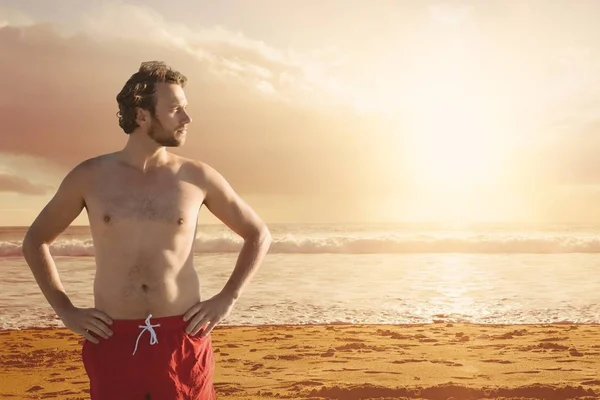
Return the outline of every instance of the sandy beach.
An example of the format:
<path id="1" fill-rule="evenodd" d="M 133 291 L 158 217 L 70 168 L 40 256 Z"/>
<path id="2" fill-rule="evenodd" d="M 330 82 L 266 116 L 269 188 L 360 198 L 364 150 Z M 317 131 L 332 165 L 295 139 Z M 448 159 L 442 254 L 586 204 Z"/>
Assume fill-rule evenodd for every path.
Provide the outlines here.
<path id="1" fill-rule="evenodd" d="M 213 333 L 217 367 L 215 384 L 219 398 L 238 399 L 404 399 L 596 399 L 600 398 L 600 325 L 472 325 L 440 323 L 424 325 L 330 325 L 217 327 Z M 80 337 L 63 329 L 51 328 L 1 331 L 0 366 L 0 397 L 8 399 L 88 399 L 88 382 L 80 358 Z"/>

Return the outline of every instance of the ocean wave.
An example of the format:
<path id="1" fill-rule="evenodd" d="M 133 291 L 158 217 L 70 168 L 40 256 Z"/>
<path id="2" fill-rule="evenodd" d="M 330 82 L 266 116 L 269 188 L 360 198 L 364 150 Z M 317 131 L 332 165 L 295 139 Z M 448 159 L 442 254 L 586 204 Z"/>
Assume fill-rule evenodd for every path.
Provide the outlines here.
<path id="1" fill-rule="evenodd" d="M 355 254 L 450 253 L 473 253 L 496 254 L 504 253 L 525 254 L 581 253 L 600 253 L 600 236 L 542 236 L 520 235 L 477 235 L 456 237 L 427 235 L 397 236 L 315 236 L 292 235 L 274 238 L 269 253 L 290 254 Z M 196 237 L 195 249 L 196 253 L 236 253 L 241 249 L 242 241 L 234 236 L 205 236 Z M 51 245 L 50 250 L 54 256 L 77 256 L 82 257 L 95 255 L 92 240 L 73 240 L 59 240 Z M 21 242 L 13 242 L 0 241 L 0 257 L 17 257 L 22 256 Z"/>
<path id="2" fill-rule="evenodd" d="M 272 304 L 240 306 L 219 325 L 226 326 L 298 325 L 323 325 L 352 324 L 350 325 L 407 324 L 458 323 L 465 324 L 546 324 L 600 324 L 600 320 L 597 306 L 575 308 L 571 307 L 552 309 L 522 309 L 500 310 L 486 314 L 476 310 L 469 314 L 440 314 L 437 306 L 431 305 L 427 308 L 420 308 L 415 304 L 407 304 L 401 309 L 396 310 L 376 309 L 360 309 L 330 305 L 321 305 L 284 301 L 277 301 Z M 63 323 L 49 307 L 30 305 L 26 308 L 13 307 L 0 313 L 0 330 L 54 327 L 64 327 Z"/>

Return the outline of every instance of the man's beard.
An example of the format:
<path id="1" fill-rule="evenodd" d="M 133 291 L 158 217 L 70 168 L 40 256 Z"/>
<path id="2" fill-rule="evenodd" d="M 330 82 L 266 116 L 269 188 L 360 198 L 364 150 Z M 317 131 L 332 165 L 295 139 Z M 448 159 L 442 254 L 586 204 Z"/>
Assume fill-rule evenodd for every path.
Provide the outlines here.
<path id="1" fill-rule="evenodd" d="M 152 117 L 152 123 L 149 131 L 148 136 L 152 139 L 158 144 L 162 146 L 169 147 L 180 147 L 183 141 L 183 136 L 178 136 L 175 132 L 171 135 L 168 135 L 161 123 L 156 117 Z"/>

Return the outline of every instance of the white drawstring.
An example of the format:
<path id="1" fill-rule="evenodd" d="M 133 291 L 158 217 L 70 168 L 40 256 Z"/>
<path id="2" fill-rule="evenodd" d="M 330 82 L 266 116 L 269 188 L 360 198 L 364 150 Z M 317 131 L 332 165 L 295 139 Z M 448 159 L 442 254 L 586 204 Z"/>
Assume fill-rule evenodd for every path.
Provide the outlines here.
<path id="1" fill-rule="evenodd" d="M 136 355 L 135 354 L 137 350 L 139 340 L 142 335 L 145 331 L 149 331 L 151 336 L 150 341 L 150 345 L 154 345 L 154 344 L 158 343 L 157 337 L 156 333 L 153 328 L 156 327 L 160 327 L 160 324 L 152 325 L 150 324 L 150 320 L 152 316 L 151 314 L 146 318 L 145 323 L 147 325 L 139 325 L 140 328 L 143 328 L 137 338 L 134 351 L 132 355 Z"/>

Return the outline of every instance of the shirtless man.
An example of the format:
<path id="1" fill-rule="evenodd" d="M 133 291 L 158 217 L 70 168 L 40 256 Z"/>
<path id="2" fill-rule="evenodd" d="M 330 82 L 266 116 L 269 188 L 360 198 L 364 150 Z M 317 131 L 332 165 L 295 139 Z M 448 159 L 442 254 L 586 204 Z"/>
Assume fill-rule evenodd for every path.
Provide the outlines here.
<path id="1" fill-rule="evenodd" d="M 127 82 L 117 97 L 119 108 L 119 125 L 130 137 L 122 150 L 84 161 L 67 174 L 55 195 L 32 224 L 23 242 L 23 253 L 43 294 L 67 328 L 85 337 L 82 352 L 83 362 L 90 381 L 91 398 L 95 400 L 142 399 L 214 399 L 213 379 L 214 363 L 209 332 L 230 313 L 236 301 L 262 262 L 271 242 L 269 230 L 254 211 L 242 200 L 218 172 L 204 163 L 179 157 L 167 151 L 167 147 L 177 147 L 184 143 L 191 119 L 186 110 L 187 102 L 184 92 L 186 77 L 161 62 L 145 62 Z M 221 291 L 210 299 L 202 300 L 193 258 L 198 214 L 203 204 L 227 226 L 243 238 L 243 245 L 233 272 Z M 94 308 L 80 308 L 72 303 L 60 280 L 49 246 L 72 222 L 86 208 L 95 250 L 96 272 L 93 286 Z"/>

